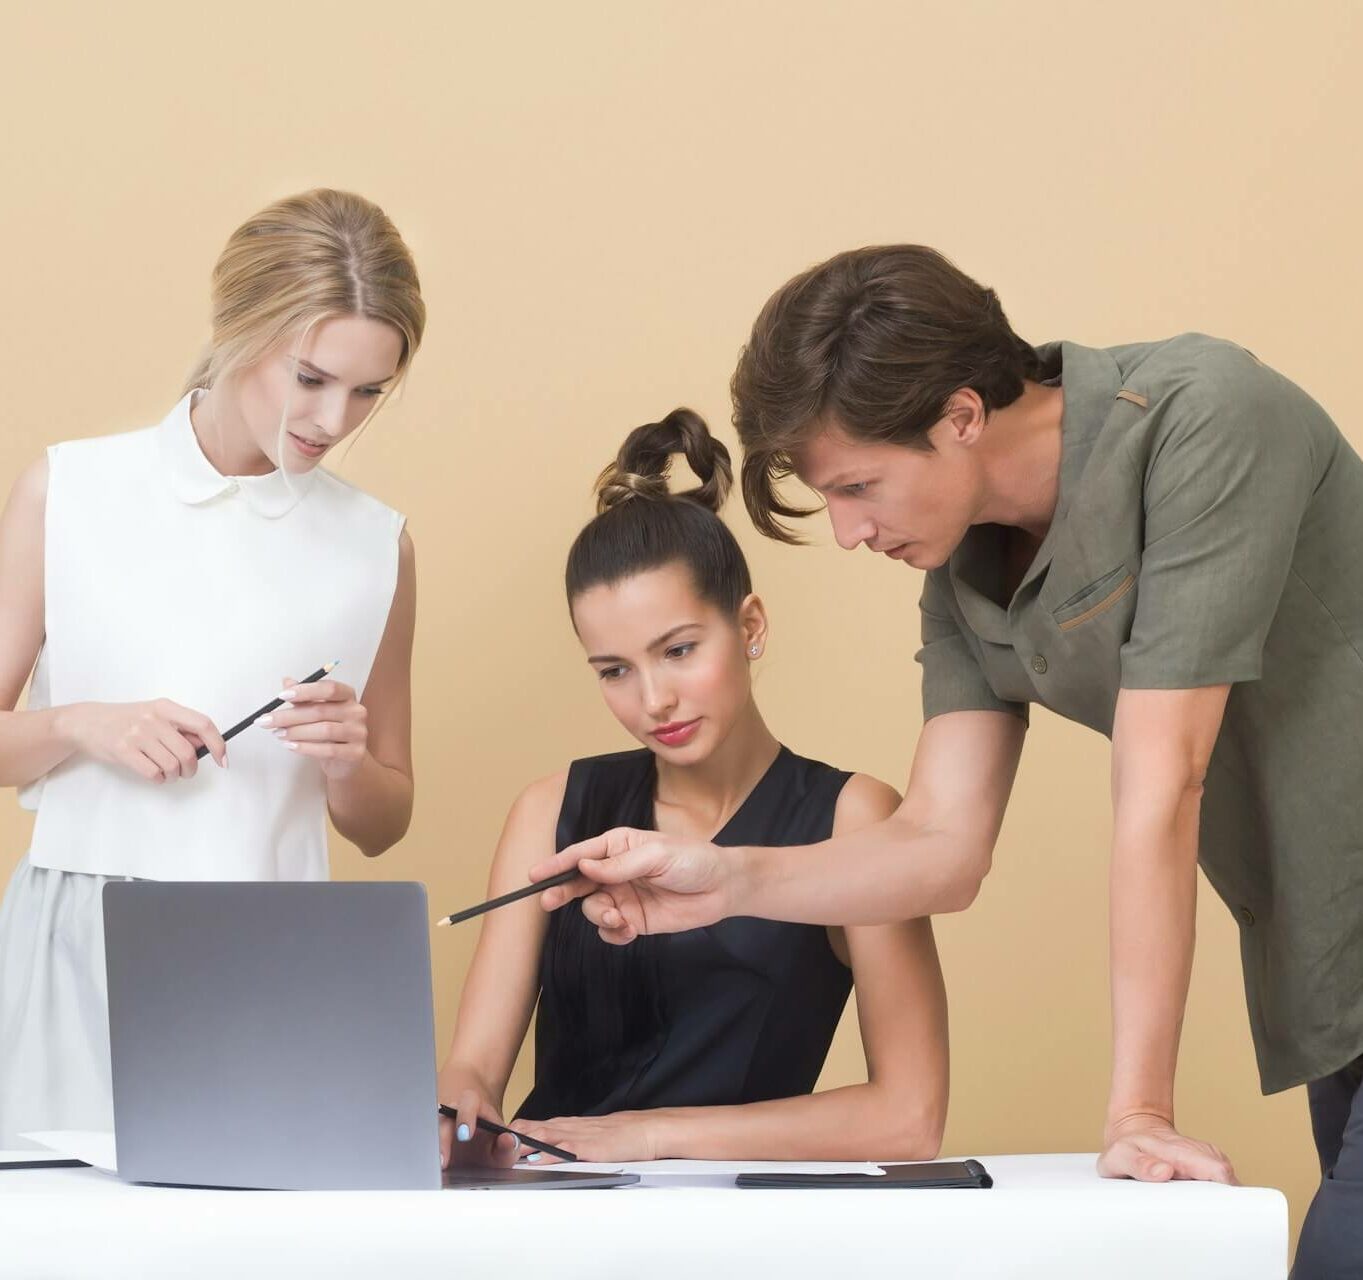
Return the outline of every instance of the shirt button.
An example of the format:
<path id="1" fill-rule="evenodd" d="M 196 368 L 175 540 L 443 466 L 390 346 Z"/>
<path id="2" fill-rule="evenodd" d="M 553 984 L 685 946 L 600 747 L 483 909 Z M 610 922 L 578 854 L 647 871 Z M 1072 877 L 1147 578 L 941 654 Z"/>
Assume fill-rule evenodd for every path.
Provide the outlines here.
<path id="1" fill-rule="evenodd" d="M 1247 927 L 1252 926 L 1255 922 L 1255 917 L 1252 911 L 1246 906 L 1242 905 L 1236 908 L 1236 914 L 1240 922 Z"/>
<path id="2" fill-rule="evenodd" d="M 1048 669 L 1048 663 L 1044 656 L 1037 654 L 1031 658 L 1031 667 L 1034 672 L 1039 675 L 1045 674 Z"/>
<path id="3" fill-rule="evenodd" d="M 236 493 L 239 489 L 239 484 L 234 478 L 228 481 L 226 487 L 226 491 L 230 493 Z"/>

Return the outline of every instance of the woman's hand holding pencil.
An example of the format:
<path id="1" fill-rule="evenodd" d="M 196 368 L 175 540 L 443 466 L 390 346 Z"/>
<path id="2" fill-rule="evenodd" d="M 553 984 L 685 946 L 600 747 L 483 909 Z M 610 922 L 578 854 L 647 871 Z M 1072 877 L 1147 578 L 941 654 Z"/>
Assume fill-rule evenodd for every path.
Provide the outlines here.
<path id="1" fill-rule="evenodd" d="M 225 738 L 206 715 L 165 698 L 135 703 L 75 703 L 62 708 L 60 723 L 66 736 L 78 752 L 105 763 L 121 766 L 156 784 L 195 776 L 199 759 L 209 754 L 220 767 L 227 767 Z"/>
<path id="2" fill-rule="evenodd" d="M 439 1083 L 439 1096 L 445 1104 L 439 1119 L 441 1166 L 446 1169 L 453 1163 L 510 1168 L 521 1155 L 519 1141 L 510 1134 L 490 1133 L 478 1127 L 478 1119 L 483 1118 L 502 1124 L 500 1112 L 484 1096 L 482 1090 L 467 1078 L 457 1078 L 442 1071 Z"/>
<path id="3" fill-rule="evenodd" d="M 285 748 L 319 760 L 324 774 L 331 780 L 340 780 L 354 772 L 364 760 L 368 747 L 367 711 L 350 686 L 332 679 L 312 679 L 300 682 L 286 677 L 280 699 L 285 704 L 257 718 L 254 723 L 274 735 Z"/>
<path id="4" fill-rule="evenodd" d="M 285 748 L 319 759 L 324 775 L 333 780 L 345 778 L 357 769 L 368 751 L 367 711 L 350 685 L 325 678 L 338 663 L 332 661 L 300 681 L 285 677 L 280 696 L 222 733 L 205 714 L 164 698 L 135 703 L 77 703 L 61 708 L 62 733 L 76 750 L 92 758 L 129 769 L 155 784 L 196 775 L 198 761 L 210 755 L 220 767 L 227 768 L 227 741 L 252 725 L 272 732 Z"/>

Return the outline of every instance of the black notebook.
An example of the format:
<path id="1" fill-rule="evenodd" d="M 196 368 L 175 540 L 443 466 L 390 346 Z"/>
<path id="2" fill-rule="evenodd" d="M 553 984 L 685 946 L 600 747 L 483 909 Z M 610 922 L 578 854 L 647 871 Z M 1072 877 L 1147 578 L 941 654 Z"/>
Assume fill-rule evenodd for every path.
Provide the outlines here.
<path id="1" fill-rule="evenodd" d="M 894 1189 L 899 1188 L 991 1188 L 994 1181 L 979 1161 L 970 1159 L 960 1162 L 941 1162 L 883 1165 L 884 1175 L 864 1173 L 831 1173 L 827 1174 L 766 1172 L 740 1174 L 736 1180 L 737 1187 L 750 1189 L 817 1188 Z"/>

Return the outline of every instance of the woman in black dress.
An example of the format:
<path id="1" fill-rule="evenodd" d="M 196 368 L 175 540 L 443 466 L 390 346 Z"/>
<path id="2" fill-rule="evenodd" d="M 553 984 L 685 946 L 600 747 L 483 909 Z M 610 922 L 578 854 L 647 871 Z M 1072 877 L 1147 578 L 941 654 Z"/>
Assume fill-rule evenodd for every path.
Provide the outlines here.
<path id="1" fill-rule="evenodd" d="M 534 1088 L 515 1113 L 521 1130 L 596 1162 L 679 1157 L 719 1159 L 924 1159 L 938 1152 L 947 1102 L 947 1025 L 945 997 L 929 920 L 846 930 L 745 918 L 615 948 L 602 941 L 576 905 L 548 917 L 532 898 L 487 916 L 463 993 L 453 1043 L 440 1077 L 440 1096 L 461 1118 L 441 1127 L 444 1159 L 504 1162 L 516 1157 L 512 1138 L 490 1143 L 473 1126 L 478 1113 L 501 1121 L 505 1087 L 537 1004 Z M 490 896 L 526 884 L 528 868 L 576 841 L 623 824 L 704 838 L 721 845 L 801 846 L 884 819 L 900 799 L 886 784 L 796 755 L 771 735 L 752 697 L 751 668 L 769 642 L 767 617 L 734 537 L 717 515 L 731 482 L 729 454 L 694 413 L 681 409 L 632 433 L 597 483 L 598 514 L 580 533 L 569 555 L 566 579 L 572 621 L 612 712 L 642 748 L 583 760 L 526 788 L 510 812 L 493 862 Z M 866 1084 L 812 1093 L 853 983 L 868 1069 Z M 683 453 L 702 484 L 684 495 L 669 494 L 667 471 L 675 453 Z"/>

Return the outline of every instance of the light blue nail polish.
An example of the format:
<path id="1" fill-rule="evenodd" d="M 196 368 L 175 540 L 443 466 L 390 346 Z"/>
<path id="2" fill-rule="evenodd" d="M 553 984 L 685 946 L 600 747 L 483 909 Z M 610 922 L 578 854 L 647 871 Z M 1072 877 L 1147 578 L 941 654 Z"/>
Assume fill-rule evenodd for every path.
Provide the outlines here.
<path id="1" fill-rule="evenodd" d="M 465 1142 L 469 1141 L 471 1134 L 468 1124 L 460 1124 L 457 1129 L 456 1134 L 458 1142 Z"/>
<path id="2" fill-rule="evenodd" d="M 525 1157 L 526 1162 L 538 1162 L 542 1157 L 542 1153 L 538 1152 L 533 1152 Z"/>

